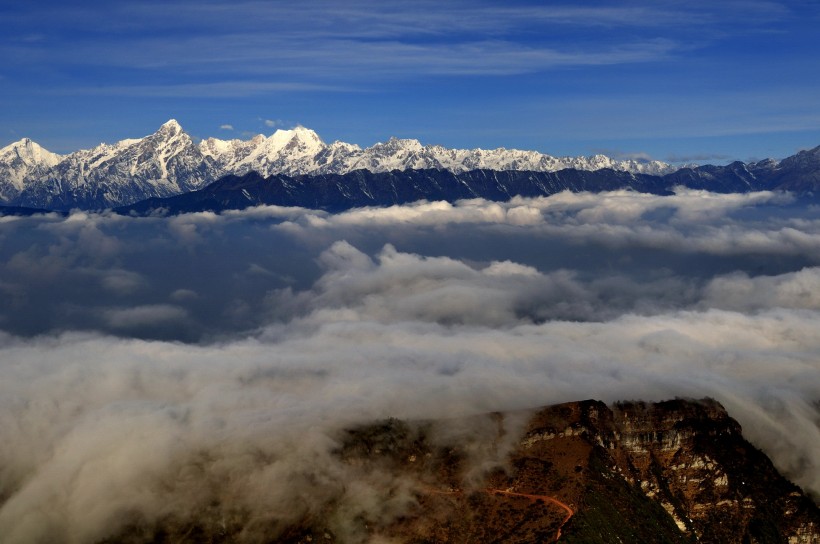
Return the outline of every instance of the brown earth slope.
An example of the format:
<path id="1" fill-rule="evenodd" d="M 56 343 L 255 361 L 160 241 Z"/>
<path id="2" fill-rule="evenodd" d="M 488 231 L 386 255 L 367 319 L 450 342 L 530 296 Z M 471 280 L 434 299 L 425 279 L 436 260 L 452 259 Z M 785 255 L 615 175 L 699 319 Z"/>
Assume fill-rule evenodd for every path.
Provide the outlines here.
<path id="1" fill-rule="evenodd" d="M 530 414 L 492 414 L 481 417 L 431 422 L 405 422 L 393 419 L 341 432 L 334 456 L 345 470 L 370 481 L 367 497 L 382 507 L 351 501 L 355 481 L 297 519 L 284 522 L 274 513 L 250 532 L 239 511 L 230 523 L 195 520 L 168 520 L 160 527 L 135 526 L 109 542 L 478 542 L 657 543 L 820 544 L 820 511 L 814 501 L 778 473 L 768 458 L 742 437 L 740 427 L 716 401 L 706 400 L 678 400 L 656 403 L 630 402 L 609 406 L 594 400 L 552 406 Z"/>

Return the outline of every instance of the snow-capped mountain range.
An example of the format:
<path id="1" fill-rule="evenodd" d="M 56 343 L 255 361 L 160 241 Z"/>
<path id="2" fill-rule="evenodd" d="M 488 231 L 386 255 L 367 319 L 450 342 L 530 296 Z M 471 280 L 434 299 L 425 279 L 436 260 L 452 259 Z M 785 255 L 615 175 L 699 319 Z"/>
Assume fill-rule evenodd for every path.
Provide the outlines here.
<path id="1" fill-rule="evenodd" d="M 248 141 L 238 140 L 227 141 L 210 138 L 201 142 L 199 148 L 204 155 L 212 157 L 220 168 L 227 173 L 239 175 L 254 171 L 266 177 L 274 174 L 297 175 L 343 174 L 361 169 L 373 172 L 386 172 L 394 170 L 427 169 L 446 170 L 455 173 L 479 169 L 498 170 L 556 171 L 567 168 L 590 170 L 609 168 L 636 173 L 662 174 L 674 169 L 665 163 L 658 161 L 616 160 L 603 155 L 558 158 L 537 152 L 500 148 L 492 150 L 474 149 L 470 150 L 446 148 L 438 145 L 423 145 L 418 140 L 393 138 L 363 149 L 357 145 L 337 141 L 328 145 L 312 130 L 302 127 L 289 130 L 279 130 L 269 137 L 259 135 Z"/>
<path id="2" fill-rule="evenodd" d="M 197 143 L 185 132 L 176 120 L 170 120 L 149 136 L 107 144 L 61 156 L 50 152 L 26 138 L 0 149 L 0 202 L 29 207 L 64 209 L 76 206 L 84 208 L 104 208 L 128 204 L 152 197 L 164 197 L 196 190 L 228 174 L 240 175 L 253 171 L 265 176 L 280 174 L 291 175 L 343 174 L 360 169 L 376 172 L 416 169 L 437 169 L 458 173 L 479 169 L 502 171 L 515 170 L 550 172 L 568 168 L 591 171 L 607 168 L 627 172 L 660 175 L 677 169 L 660 161 L 617 160 L 603 155 L 559 158 L 537 152 L 500 148 L 491 150 L 475 149 L 471 150 L 451 149 L 436 145 L 422 145 L 418 140 L 393 138 L 366 148 L 343 142 L 326 143 L 312 130 L 302 127 L 277 131 L 269 137 L 258 135 L 249 140 L 223 140 L 209 138 Z"/>

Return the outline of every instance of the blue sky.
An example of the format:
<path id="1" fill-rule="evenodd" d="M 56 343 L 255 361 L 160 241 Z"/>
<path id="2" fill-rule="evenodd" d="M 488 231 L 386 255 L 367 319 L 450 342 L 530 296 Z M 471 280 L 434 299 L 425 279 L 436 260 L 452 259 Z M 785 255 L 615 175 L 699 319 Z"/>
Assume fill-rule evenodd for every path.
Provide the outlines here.
<path id="1" fill-rule="evenodd" d="M 26 136 L 59 153 L 151 133 L 168 118 L 176 118 L 193 137 L 244 137 L 300 124 L 316 130 L 327 142 L 338 139 L 366 146 L 394 135 L 452 147 L 500 147 L 533 149 L 556 155 L 604 154 L 717 163 L 767 157 L 783 157 L 820 143 L 820 2 L 739 1 L 491 2 L 452 0 L 397 2 L 364 0 L 281 2 L 254 0 L 134 1 L 4 2 L 0 10 L 4 30 L 0 35 L 0 146 Z"/>

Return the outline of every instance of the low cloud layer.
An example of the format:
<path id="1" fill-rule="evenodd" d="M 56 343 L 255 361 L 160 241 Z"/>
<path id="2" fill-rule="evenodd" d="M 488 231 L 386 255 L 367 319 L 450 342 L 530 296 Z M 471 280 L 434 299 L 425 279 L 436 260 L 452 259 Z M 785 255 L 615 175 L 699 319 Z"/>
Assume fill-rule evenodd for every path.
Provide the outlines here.
<path id="1" fill-rule="evenodd" d="M 715 397 L 742 423 L 745 435 L 774 459 L 778 467 L 807 489 L 819 494 L 820 402 L 820 226 L 815 209 L 775 194 L 718 195 L 689 191 L 668 198 L 624 192 L 491 202 L 429 203 L 332 215 L 310 210 L 267 207 L 221 215 L 195 214 L 170 218 L 139 218 L 85 214 L 0 220 L 0 290 L 7 301 L 0 313 L 0 479 L 0 538 L 5 542 L 97 542 L 132 524 L 205 516 L 226 521 L 241 514 L 248 526 L 272 531 L 271 518 L 284 523 L 315 512 L 332 499 L 344 513 L 384 520 L 401 514 L 412 502 L 413 483 L 344 466 L 334 454 L 344 426 L 386 417 L 437 418 L 527 408 L 584 398 L 657 400 L 678 396 Z M 501 462 L 476 458 L 476 467 Z"/>

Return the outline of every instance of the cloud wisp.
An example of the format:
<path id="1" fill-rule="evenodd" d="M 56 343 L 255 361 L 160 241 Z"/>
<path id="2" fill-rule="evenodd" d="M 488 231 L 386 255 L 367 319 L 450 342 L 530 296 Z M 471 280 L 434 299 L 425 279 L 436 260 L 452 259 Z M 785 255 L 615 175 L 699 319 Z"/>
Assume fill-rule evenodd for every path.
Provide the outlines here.
<path id="1" fill-rule="evenodd" d="M 267 83 L 270 91 L 287 89 L 284 83 L 259 80 L 260 76 L 301 76 L 306 79 L 293 87 L 313 85 L 350 87 L 351 82 L 436 75 L 509 75 L 546 71 L 561 67 L 643 63 L 663 60 L 704 45 L 692 41 L 693 32 L 684 30 L 667 40 L 672 20 L 676 29 L 696 29 L 700 40 L 709 41 L 727 31 L 719 23 L 726 14 L 726 8 L 702 5 L 696 8 L 662 7 L 650 3 L 607 7 L 537 6 L 516 2 L 505 7 L 460 3 L 444 6 L 432 2 L 423 11 L 417 4 L 388 6 L 367 1 L 344 4 L 312 1 L 313 8 L 271 7 L 255 2 L 230 3 L 208 2 L 193 7 L 185 3 L 109 6 L 105 9 L 79 12 L 55 6 L 47 13 L 24 10 L 11 15 L 14 29 L 35 26 L 53 29 L 48 38 L 31 41 L 19 36 L 0 45 L 10 59 L 23 64 L 57 62 L 89 66 L 109 66 L 144 72 L 174 74 L 167 82 L 178 81 L 179 74 L 217 75 L 218 81 L 171 83 L 165 92 L 162 86 L 145 86 L 143 95 L 176 96 L 198 91 L 210 96 L 239 90 L 249 84 L 231 86 L 228 80 L 256 80 L 257 90 Z M 733 18 L 744 17 L 746 29 L 765 28 L 789 14 L 764 3 L 747 3 L 742 10 L 728 10 Z M 595 30 L 594 47 L 567 47 L 562 37 L 570 32 L 583 34 Z M 72 30 L 83 29 L 94 39 L 78 39 L 73 31 L 69 47 L 55 48 L 54 44 L 64 41 L 68 22 Z M 137 85 L 114 86 L 101 92 L 126 94 Z M 117 40 L 109 39 L 115 28 Z"/>

